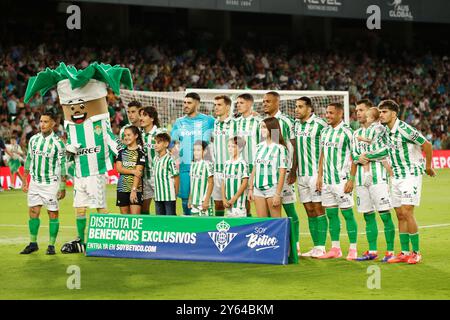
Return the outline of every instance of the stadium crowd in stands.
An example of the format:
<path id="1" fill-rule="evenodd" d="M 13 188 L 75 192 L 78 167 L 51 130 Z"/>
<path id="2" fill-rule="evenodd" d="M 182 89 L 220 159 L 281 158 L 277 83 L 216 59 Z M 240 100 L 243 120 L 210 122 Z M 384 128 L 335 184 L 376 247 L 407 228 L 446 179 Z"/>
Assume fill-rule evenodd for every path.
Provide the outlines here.
<path id="1" fill-rule="evenodd" d="M 116 47 L 98 49 L 83 47 L 64 48 L 55 43 L 51 45 L 42 44 L 32 49 L 22 46 L 0 47 L 0 140 L 7 141 L 13 136 L 17 136 L 21 147 L 25 148 L 30 137 L 38 132 L 39 115 L 46 111 L 61 112 L 57 99 L 56 89 L 42 97 L 38 95 L 28 104 L 24 104 L 23 98 L 28 78 L 46 67 L 56 67 L 60 60 L 83 69 L 92 61 L 126 65 L 132 72 L 135 90 L 158 91 L 179 91 L 189 87 L 225 89 L 328 90 L 349 90 L 351 106 L 360 98 L 369 98 L 376 104 L 386 97 L 396 100 L 401 106 L 401 118 L 424 133 L 435 149 L 450 149 L 449 132 L 450 90 L 450 57 L 430 53 L 423 55 L 414 55 L 405 51 L 401 54 L 394 52 L 388 53 L 382 58 L 377 58 L 359 51 L 354 53 L 334 52 L 305 52 L 289 53 L 288 48 L 281 46 L 274 50 L 265 52 L 243 47 L 217 48 L 213 50 L 187 49 L 177 52 L 167 45 L 149 45 L 140 49 L 120 49 Z M 108 97 L 113 133 L 118 134 L 121 127 L 127 122 L 125 110 L 121 101 L 111 93 Z M 63 136 L 62 114 L 57 115 L 57 134 Z M 355 115 L 352 111 L 352 128 L 356 127 Z"/>

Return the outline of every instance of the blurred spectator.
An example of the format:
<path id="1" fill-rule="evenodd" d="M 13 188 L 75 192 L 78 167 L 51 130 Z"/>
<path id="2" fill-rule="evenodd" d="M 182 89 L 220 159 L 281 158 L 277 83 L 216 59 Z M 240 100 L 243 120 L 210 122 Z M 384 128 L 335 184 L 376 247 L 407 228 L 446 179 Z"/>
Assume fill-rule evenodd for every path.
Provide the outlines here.
<path id="1" fill-rule="evenodd" d="M 450 150 L 450 142 L 449 133 L 444 133 L 441 138 L 441 148 L 444 150 Z"/>
<path id="2" fill-rule="evenodd" d="M 24 163 L 24 159 L 25 155 L 22 149 L 18 143 L 18 138 L 17 133 L 18 132 L 14 131 L 9 141 L 10 143 L 6 145 L 7 157 L 6 155 L 7 161 L 6 159 L 7 164 L 10 169 L 12 180 L 12 188 L 16 188 L 16 179 L 18 175 L 22 181 L 23 179 L 22 175 L 19 172 L 19 167 Z"/>
<path id="3" fill-rule="evenodd" d="M 411 124 L 432 139 L 433 134 L 440 137 L 437 144 L 444 148 L 448 147 L 448 139 L 443 137 L 443 132 L 447 137 L 450 108 L 449 90 L 450 86 L 450 61 L 447 57 L 431 53 L 419 54 L 410 51 L 398 52 L 386 47 L 383 56 L 372 56 L 360 49 L 350 51 L 344 46 L 335 46 L 333 51 L 291 51 L 286 45 L 275 46 L 271 51 L 252 48 L 242 43 L 238 43 L 203 49 L 203 44 L 191 49 L 185 46 L 177 48 L 166 43 L 152 43 L 140 48 L 125 47 L 121 50 L 116 46 L 103 48 L 73 47 L 64 47 L 57 42 L 33 46 L 29 45 L 3 46 L 0 55 L 0 137 L 9 137 L 12 129 L 22 133 L 22 146 L 36 130 L 40 113 L 50 110 L 62 115 L 55 88 L 42 97 L 38 94 L 27 104 L 22 103 L 28 77 L 47 67 L 55 68 L 60 60 L 80 68 L 94 61 L 115 64 L 119 63 L 131 69 L 135 90 L 154 91 L 179 91 L 189 88 L 256 89 L 291 90 L 349 90 L 351 104 L 362 98 L 369 98 L 376 104 L 388 97 L 396 100 L 401 107 L 400 118 Z M 111 122 L 121 127 L 126 121 L 125 110 L 120 100 L 109 90 L 107 98 Z M 55 129 L 58 135 L 64 136 L 62 117 Z M 351 127 L 356 128 L 355 115 L 351 113 Z"/>
<path id="4" fill-rule="evenodd" d="M 433 145 L 433 149 L 438 150 L 442 149 L 441 148 L 441 142 L 440 135 L 438 134 L 433 134 L 433 139 L 432 141 Z"/>

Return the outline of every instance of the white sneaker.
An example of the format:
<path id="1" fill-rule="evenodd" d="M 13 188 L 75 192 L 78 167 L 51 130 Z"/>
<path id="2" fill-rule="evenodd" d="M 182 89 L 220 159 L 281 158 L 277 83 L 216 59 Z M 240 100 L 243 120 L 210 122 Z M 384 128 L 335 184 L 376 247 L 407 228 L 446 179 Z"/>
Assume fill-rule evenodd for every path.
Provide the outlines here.
<path id="1" fill-rule="evenodd" d="M 311 257 L 316 258 L 317 258 L 326 254 L 326 251 L 319 248 L 314 248 Z"/>
<path id="2" fill-rule="evenodd" d="M 316 248 L 312 248 L 311 250 L 305 253 L 301 254 L 302 257 L 312 257 L 313 254 Z"/>

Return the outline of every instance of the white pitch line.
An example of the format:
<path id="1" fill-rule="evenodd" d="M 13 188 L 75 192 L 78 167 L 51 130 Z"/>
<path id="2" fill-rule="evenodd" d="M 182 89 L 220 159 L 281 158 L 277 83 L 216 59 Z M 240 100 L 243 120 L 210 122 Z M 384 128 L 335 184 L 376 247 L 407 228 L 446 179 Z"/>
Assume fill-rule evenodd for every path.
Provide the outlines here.
<path id="1" fill-rule="evenodd" d="M 432 228 L 446 227 L 450 226 L 450 224 L 438 224 L 434 225 L 420 226 L 418 227 L 419 229 Z M 300 233 L 300 235 L 310 235 L 310 233 Z M 364 235 L 367 233 L 363 232 L 360 232 L 359 235 Z M 384 230 L 379 230 L 378 234 L 379 233 L 384 233 Z M 397 231 L 398 231 L 398 228 L 394 229 Z M 342 233 L 341 233 L 341 235 L 346 235 Z"/>
<path id="2" fill-rule="evenodd" d="M 26 227 L 28 228 L 28 225 L 24 225 L 8 224 L 0 224 L 0 227 L 4 227 L 6 228 L 10 227 L 15 228 L 15 227 L 19 228 Z M 74 226 L 60 226 L 60 229 L 76 229 L 76 227 Z M 43 225 L 39 227 L 42 228 L 47 228 L 50 226 L 44 225 Z"/>
<path id="3" fill-rule="evenodd" d="M 433 225 L 419 226 L 419 229 L 433 228 L 446 227 L 450 226 L 450 222 L 449 224 L 437 224 Z M 14 228 L 15 227 L 20 228 L 24 227 L 28 227 L 28 225 L 5 224 L 0 224 L 0 228 L 3 227 L 7 228 L 10 227 Z M 60 226 L 60 228 L 65 229 L 76 229 L 76 227 L 74 226 Z M 300 233 L 300 235 L 310 235 L 310 233 Z M 360 232 L 359 235 L 364 235 L 367 233 L 363 232 Z M 47 228 L 49 227 L 45 225 L 44 225 L 40 227 Z M 383 230 L 379 230 L 379 233 L 384 233 L 384 231 Z M 394 230 L 398 231 L 398 227 Z"/>
<path id="4" fill-rule="evenodd" d="M 6 244 L 10 244 L 25 243 L 29 241 L 29 237 L 18 237 L 14 238 L 0 238 L 0 245 Z"/>

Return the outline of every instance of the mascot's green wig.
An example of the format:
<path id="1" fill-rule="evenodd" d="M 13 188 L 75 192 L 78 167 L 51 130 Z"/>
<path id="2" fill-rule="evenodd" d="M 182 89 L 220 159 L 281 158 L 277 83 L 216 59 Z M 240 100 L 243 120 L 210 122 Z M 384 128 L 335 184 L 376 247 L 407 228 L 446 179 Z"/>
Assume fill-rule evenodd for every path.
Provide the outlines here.
<path id="1" fill-rule="evenodd" d="M 82 70 L 78 70 L 73 66 L 67 66 L 62 61 L 56 69 L 47 68 L 29 79 L 24 100 L 27 104 L 37 91 L 43 95 L 50 89 L 56 85 L 61 104 L 66 104 L 77 103 L 78 99 L 88 101 L 104 97 L 107 95 L 106 86 L 108 84 L 115 94 L 120 95 L 120 85 L 123 84 L 128 90 L 133 88 L 130 70 L 118 65 L 113 66 L 106 64 L 94 62 Z"/>

